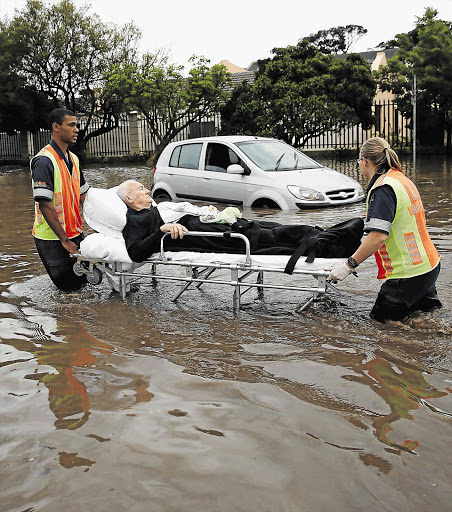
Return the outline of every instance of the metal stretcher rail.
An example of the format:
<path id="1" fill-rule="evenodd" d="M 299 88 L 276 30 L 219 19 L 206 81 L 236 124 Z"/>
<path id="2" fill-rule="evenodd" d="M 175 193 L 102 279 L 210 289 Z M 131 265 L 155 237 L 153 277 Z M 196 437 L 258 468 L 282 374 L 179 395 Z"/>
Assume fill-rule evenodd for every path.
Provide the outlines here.
<path id="1" fill-rule="evenodd" d="M 96 284 L 101 281 L 102 275 L 99 268 L 109 276 L 119 278 L 119 292 L 124 300 L 132 280 L 146 279 L 173 281 L 179 281 L 185 283 L 173 299 L 174 303 L 193 283 L 198 289 L 205 283 L 231 286 L 233 290 L 233 310 L 240 309 L 242 296 L 251 289 L 256 289 L 261 297 L 265 288 L 270 289 L 289 290 L 297 292 L 308 292 L 312 295 L 298 307 L 297 311 L 300 312 L 307 308 L 311 303 L 318 300 L 330 288 L 335 292 L 340 293 L 335 286 L 326 280 L 329 272 L 324 270 L 294 270 L 293 275 L 310 275 L 316 280 L 316 284 L 312 286 L 289 285 L 264 283 L 264 273 L 284 273 L 284 269 L 253 265 L 251 255 L 249 238 L 239 233 L 217 233 L 188 231 L 183 236 L 190 236 L 229 237 L 242 239 L 245 245 L 244 261 L 239 263 L 226 263 L 222 262 L 198 263 L 194 260 L 173 261 L 165 255 L 164 240 L 170 233 L 165 233 L 161 241 L 159 255 L 148 259 L 144 263 L 151 264 L 152 268 L 150 273 L 123 271 L 121 263 L 109 263 L 101 259 L 90 259 L 76 253 L 77 261 L 74 265 L 74 272 L 81 274 L 86 274 L 89 282 Z M 157 267 L 161 265 L 181 267 L 185 269 L 185 276 L 158 274 Z M 230 270 L 230 279 L 211 278 L 216 270 Z M 245 280 L 253 274 L 257 274 L 257 282 L 250 282 Z"/>

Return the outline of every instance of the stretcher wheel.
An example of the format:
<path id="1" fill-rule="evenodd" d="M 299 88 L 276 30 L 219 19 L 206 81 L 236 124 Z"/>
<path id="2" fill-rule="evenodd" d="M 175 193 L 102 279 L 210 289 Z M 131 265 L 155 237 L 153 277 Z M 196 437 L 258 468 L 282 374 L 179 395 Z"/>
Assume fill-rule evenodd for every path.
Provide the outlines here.
<path id="1" fill-rule="evenodd" d="M 80 267 L 78 263 L 74 263 L 73 266 L 73 271 L 76 276 L 80 277 L 84 275 L 84 274 Z"/>
<path id="2" fill-rule="evenodd" d="M 87 274 L 87 280 L 90 284 L 95 285 L 101 284 L 103 276 L 102 273 L 97 267 L 93 267 L 93 275 Z"/>

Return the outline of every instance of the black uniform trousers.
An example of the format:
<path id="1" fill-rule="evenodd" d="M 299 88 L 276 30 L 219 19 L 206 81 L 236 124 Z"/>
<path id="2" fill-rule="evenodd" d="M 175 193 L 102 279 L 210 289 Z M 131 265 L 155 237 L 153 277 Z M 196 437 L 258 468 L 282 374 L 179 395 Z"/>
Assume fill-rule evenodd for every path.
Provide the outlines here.
<path id="1" fill-rule="evenodd" d="M 79 289 L 87 283 L 86 275 L 78 276 L 74 273 L 73 268 L 75 261 L 68 253 L 59 240 L 42 240 L 34 237 L 35 243 L 38 253 L 47 272 L 54 284 L 62 291 L 74 291 Z M 83 233 L 71 239 L 79 248 L 81 242 L 84 238 Z"/>
<path id="2" fill-rule="evenodd" d="M 381 288 L 374 306 L 370 314 L 371 317 L 378 321 L 383 322 L 386 320 L 400 320 L 408 316 L 415 311 L 430 311 L 434 309 L 442 307 L 436 291 L 436 283 L 440 270 L 440 262 L 436 267 L 427 273 L 417 276 L 409 278 L 393 279 L 389 279 L 384 282 Z"/>

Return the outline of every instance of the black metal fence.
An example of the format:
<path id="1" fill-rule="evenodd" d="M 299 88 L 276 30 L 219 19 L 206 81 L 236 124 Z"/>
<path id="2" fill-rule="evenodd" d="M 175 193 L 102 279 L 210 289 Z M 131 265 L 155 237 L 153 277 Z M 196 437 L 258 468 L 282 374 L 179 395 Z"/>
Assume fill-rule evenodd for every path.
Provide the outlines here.
<path id="1" fill-rule="evenodd" d="M 202 121 L 194 123 L 190 123 L 172 139 L 174 141 L 186 140 L 192 138 L 217 135 L 221 124 L 221 117 L 217 115 L 202 119 Z M 142 153 L 152 153 L 157 145 L 159 140 L 157 138 L 152 132 L 149 127 L 148 123 L 143 116 L 139 121 L 139 127 L 142 143 Z M 182 119 L 180 124 L 186 124 L 189 119 Z M 159 130 L 162 131 L 163 127 L 163 123 L 160 123 Z"/>
<path id="2" fill-rule="evenodd" d="M 329 131 L 311 139 L 303 146 L 303 149 L 344 149 L 359 148 L 367 138 L 378 136 L 385 138 L 394 148 L 407 148 L 411 147 L 412 141 L 412 131 L 410 119 L 407 119 L 397 107 L 396 102 L 387 100 L 375 102 L 372 107 L 373 125 L 368 129 L 363 129 L 361 125 L 349 123 L 344 127 L 338 131 Z"/>
<path id="3" fill-rule="evenodd" d="M 0 133 L 0 160 L 12 160 L 19 159 L 21 154 L 21 137 L 19 132 L 13 135 L 8 135 L 5 133 Z"/>
<path id="4" fill-rule="evenodd" d="M 87 155 L 96 157 L 113 156 L 124 156 L 130 154 L 130 143 L 129 122 L 129 118 L 127 114 L 122 114 L 119 119 L 118 127 L 113 130 L 96 137 L 90 139 L 87 145 Z M 88 134 L 102 127 L 101 121 L 96 119 L 89 125 Z M 80 126 L 81 128 L 85 127 L 83 117 L 80 121 Z"/>
<path id="5" fill-rule="evenodd" d="M 380 101 L 373 104 L 372 111 L 374 122 L 370 129 L 364 130 L 361 125 L 349 124 L 338 131 L 330 131 L 309 140 L 301 149 L 350 149 L 359 148 L 366 139 L 373 136 L 381 136 L 387 139 L 394 148 L 410 148 L 412 143 L 412 133 L 410 120 L 404 117 L 393 101 Z M 154 134 L 150 131 L 145 118 L 135 115 L 122 114 L 120 118 L 118 128 L 89 140 L 87 147 L 87 155 L 94 157 L 118 157 L 134 154 L 151 154 L 158 142 Z M 28 134 L 16 134 L 12 136 L 0 133 L 0 161 L 25 159 L 36 153 L 46 144 L 50 141 L 50 130 L 42 130 L 32 135 Z M 215 135 L 221 127 L 221 120 L 219 115 L 204 119 L 200 122 L 188 124 L 173 140 L 183 140 L 201 136 Z M 89 128 L 89 133 L 101 127 L 101 120 L 94 120 Z M 84 121 L 81 117 L 79 125 L 84 126 Z"/>

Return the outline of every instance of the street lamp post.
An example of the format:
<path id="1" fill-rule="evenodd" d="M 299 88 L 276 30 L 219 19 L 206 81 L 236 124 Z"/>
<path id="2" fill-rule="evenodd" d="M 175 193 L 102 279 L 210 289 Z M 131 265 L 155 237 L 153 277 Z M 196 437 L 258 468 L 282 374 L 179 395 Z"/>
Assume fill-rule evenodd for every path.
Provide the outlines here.
<path id="1" fill-rule="evenodd" d="M 417 122 L 416 115 L 417 114 L 416 109 L 416 75 L 414 75 L 413 78 L 413 93 L 412 97 L 413 111 L 413 178 L 415 177 L 416 169 L 416 151 L 417 131 L 417 125 L 416 127 Z"/>

